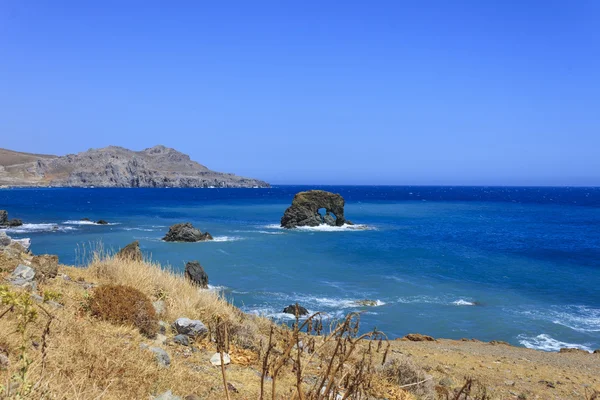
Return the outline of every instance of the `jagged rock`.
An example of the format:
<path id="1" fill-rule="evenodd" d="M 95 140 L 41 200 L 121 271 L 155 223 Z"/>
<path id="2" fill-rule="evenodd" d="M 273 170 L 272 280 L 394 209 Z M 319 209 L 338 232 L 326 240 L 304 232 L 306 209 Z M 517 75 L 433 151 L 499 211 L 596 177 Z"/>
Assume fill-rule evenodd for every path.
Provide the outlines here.
<path id="1" fill-rule="evenodd" d="M 186 263 L 185 270 L 185 276 L 192 282 L 201 288 L 205 289 L 208 288 L 208 276 L 198 261 L 193 261 Z"/>
<path id="2" fill-rule="evenodd" d="M 15 286 L 27 287 L 31 287 L 35 286 L 34 278 L 36 274 L 34 269 L 25 265 L 19 264 L 10 276 L 9 281 Z"/>
<path id="3" fill-rule="evenodd" d="M 123 260 L 139 261 L 143 261 L 143 256 L 139 245 L 139 241 L 135 239 L 135 241 L 127 245 L 117 252 L 116 257 L 117 257 Z"/>
<path id="4" fill-rule="evenodd" d="M 183 334 L 192 337 L 200 336 L 205 334 L 209 331 L 202 322 L 198 320 L 192 320 L 188 318 L 179 318 L 174 322 L 173 327 L 178 334 Z"/>
<path id="5" fill-rule="evenodd" d="M 98 220 L 96 223 L 96 224 L 101 225 L 108 225 L 108 222 L 104 220 L 100 219 L 102 220 Z"/>
<path id="6" fill-rule="evenodd" d="M 0 227 L 15 227 L 23 225 L 22 221 L 19 219 L 15 219 L 9 220 L 8 217 L 8 212 L 5 210 L 0 210 Z"/>
<path id="7" fill-rule="evenodd" d="M 172 225 L 163 240 L 169 242 L 196 242 L 200 241 L 213 240 L 213 238 L 208 232 L 204 233 L 197 229 L 190 223 L 181 223 Z"/>
<path id="8" fill-rule="evenodd" d="M 344 215 L 344 200 L 341 195 L 321 190 L 312 190 L 303 192 L 297 193 L 294 198 L 290 207 L 285 212 L 281 220 L 281 226 L 285 228 L 294 228 L 300 226 L 318 226 L 324 223 L 336 226 L 342 226 L 346 221 Z M 326 209 L 326 214 L 324 218 L 318 211 L 322 208 Z M 336 217 L 334 221 L 333 215 Z"/>
<path id="9" fill-rule="evenodd" d="M 292 314 L 292 315 L 296 315 L 296 306 L 295 304 L 287 306 L 283 309 L 283 313 Z M 299 305 L 298 306 L 298 314 L 299 316 L 308 315 L 308 313 L 309 313 L 307 309 Z"/>
<path id="10" fill-rule="evenodd" d="M 179 334 L 173 338 L 173 340 L 174 342 L 181 345 L 185 346 L 189 346 L 189 338 L 187 335 Z"/>
<path id="11" fill-rule="evenodd" d="M 40 276 L 44 278 L 53 278 L 57 276 L 58 270 L 58 256 L 54 255 L 40 255 L 38 256 L 34 256 L 31 261 L 31 266 L 35 271 L 37 276 Z"/>
<path id="12" fill-rule="evenodd" d="M 210 359 L 211 364 L 215 366 L 221 366 L 221 357 L 219 352 L 218 352 L 214 354 L 213 355 Z M 226 365 L 230 364 L 231 360 L 229 354 L 227 353 L 223 353 L 223 364 Z"/>
<path id="13" fill-rule="evenodd" d="M 154 400 L 181 400 L 181 397 L 174 395 L 171 390 L 169 390 L 165 392 L 155 397 L 154 396 Z"/>
<path id="14" fill-rule="evenodd" d="M 170 357 L 166 351 L 159 347 L 149 347 L 148 349 L 154 353 L 155 355 L 156 360 L 160 366 L 167 368 L 170 366 L 171 361 Z"/>
<path id="15" fill-rule="evenodd" d="M 433 337 L 416 333 L 412 333 L 414 334 L 409 334 L 403 337 L 402 340 L 405 341 L 413 341 L 417 342 L 422 341 L 436 341 Z"/>

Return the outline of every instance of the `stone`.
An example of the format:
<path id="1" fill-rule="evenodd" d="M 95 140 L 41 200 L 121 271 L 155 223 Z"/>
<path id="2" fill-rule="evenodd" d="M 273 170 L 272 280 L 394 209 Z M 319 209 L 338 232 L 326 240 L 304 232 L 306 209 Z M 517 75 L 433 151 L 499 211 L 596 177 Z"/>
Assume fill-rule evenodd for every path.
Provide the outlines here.
<path id="1" fill-rule="evenodd" d="M 100 221 L 99 219 L 96 223 L 96 224 L 101 225 L 108 225 L 108 222 L 102 219 Z"/>
<path id="2" fill-rule="evenodd" d="M 171 226 L 168 232 L 162 240 L 169 242 L 197 242 L 202 241 L 213 240 L 213 238 L 208 232 L 204 233 L 197 229 L 190 223 L 179 223 Z"/>
<path id="3" fill-rule="evenodd" d="M 433 337 L 416 333 L 412 333 L 403 337 L 402 340 L 407 341 L 412 341 L 416 342 L 425 341 L 436 341 Z"/>
<path id="4" fill-rule="evenodd" d="M 174 395 L 171 390 L 169 390 L 153 398 L 155 400 L 181 400 L 181 397 Z"/>
<path id="5" fill-rule="evenodd" d="M 179 334 L 173 338 L 173 340 L 174 342 L 181 345 L 185 346 L 189 346 L 189 338 L 187 335 Z"/>
<path id="6" fill-rule="evenodd" d="M 308 315 L 309 313 L 307 309 L 299 305 L 293 304 L 288 306 L 283 309 L 283 313 L 292 314 L 292 315 L 296 315 L 296 308 L 297 306 L 298 314 L 299 316 Z"/>
<path id="7" fill-rule="evenodd" d="M 140 248 L 138 240 L 135 241 L 127 245 L 117 252 L 116 257 L 125 260 L 137 261 L 139 262 L 143 261 L 143 255 Z"/>
<path id="8" fill-rule="evenodd" d="M 157 300 L 152 303 L 154 309 L 156 314 L 159 315 L 163 314 L 165 310 L 165 302 L 162 300 Z"/>
<path id="9" fill-rule="evenodd" d="M 493 340 L 489 342 L 489 344 L 494 345 L 502 345 L 511 346 L 510 343 L 503 341 L 495 340 Z"/>
<path id="10" fill-rule="evenodd" d="M 2 370 L 6 369 L 10 366 L 10 362 L 9 358 L 5 355 L 1 353 L 0 354 L 0 370 Z"/>
<path id="11" fill-rule="evenodd" d="M 25 287 L 32 283 L 35 277 L 35 271 L 30 267 L 20 264 L 19 264 L 15 270 L 14 270 L 9 279 L 12 284 L 16 286 L 21 286 Z"/>
<path id="12" fill-rule="evenodd" d="M 40 276 L 44 278 L 55 278 L 58 273 L 58 256 L 54 255 L 39 255 L 32 258 L 31 263 L 32 268 L 36 271 L 36 275 Z"/>
<path id="13" fill-rule="evenodd" d="M 170 328 L 169 324 L 164 321 L 160 320 L 158 324 L 159 326 L 159 333 L 164 334 L 166 334 L 170 329 Z"/>
<path id="14" fill-rule="evenodd" d="M 378 305 L 377 301 L 365 299 L 363 300 L 357 300 L 355 303 L 360 306 L 371 307 L 377 306 Z"/>
<path id="15" fill-rule="evenodd" d="M 286 209 L 281 220 L 281 226 L 285 228 L 293 228 L 301 226 L 318 226 L 324 223 L 336 226 L 342 226 L 346 222 L 344 214 L 344 207 L 345 203 L 342 195 L 320 190 L 311 190 L 297 193 L 294 198 L 291 206 Z M 327 211 L 324 218 L 318 211 L 323 208 Z"/>
<path id="16" fill-rule="evenodd" d="M 90 222 L 92 221 L 88 218 L 81 218 L 80 221 L 86 222 Z"/>
<path id="17" fill-rule="evenodd" d="M 159 347 L 149 347 L 148 349 L 155 354 L 155 358 L 158 363 L 161 367 L 168 368 L 170 365 L 171 361 L 170 357 L 166 351 Z"/>
<path id="18" fill-rule="evenodd" d="M 594 350 L 593 354 L 600 354 L 600 349 L 595 349 L 597 350 Z"/>
<path id="19" fill-rule="evenodd" d="M 559 353 L 572 353 L 587 354 L 585 355 L 591 354 L 587 351 L 582 349 L 576 348 L 561 348 L 559 351 Z"/>
<path id="20" fill-rule="evenodd" d="M 211 364 L 215 366 L 221 366 L 221 357 L 219 352 L 213 354 L 213 355 L 210 359 Z M 229 354 L 227 353 L 223 353 L 223 364 L 226 365 L 230 364 L 231 360 Z"/>
<path id="21" fill-rule="evenodd" d="M 232 383 L 228 382 L 227 383 L 227 387 L 229 391 L 235 393 L 239 393 L 239 391 Z"/>
<path id="22" fill-rule="evenodd" d="M 7 224 L 8 227 L 15 227 L 22 226 L 23 224 L 22 220 L 18 219 L 11 219 L 13 220 L 9 220 Z"/>
<path id="23" fill-rule="evenodd" d="M 198 320 L 192 320 L 188 318 L 179 318 L 174 322 L 173 327 L 178 334 L 186 335 L 192 337 L 204 335 L 209 331 L 202 322 Z"/>
<path id="24" fill-rule="evenodd" d="M 0 210 L 0 226 L 3 226 L 7 225 L 8 221 L 8 212 L 5 210 Z"/>
<path id="25" fill-rule="evenodd" d="M 157 345 L 163 345 L 167 342 L 167 338 L 164 334 L 158 333 L 155 338 L 154 341 Z"/>
<path id="26" fill-rule="evenodd" d="M 186 263 L 185 270 L 185 277 L 193 283 L 201 288 L 205 289 L 208 288 L 208 276 L 198 261 L 193 261 Z"/>

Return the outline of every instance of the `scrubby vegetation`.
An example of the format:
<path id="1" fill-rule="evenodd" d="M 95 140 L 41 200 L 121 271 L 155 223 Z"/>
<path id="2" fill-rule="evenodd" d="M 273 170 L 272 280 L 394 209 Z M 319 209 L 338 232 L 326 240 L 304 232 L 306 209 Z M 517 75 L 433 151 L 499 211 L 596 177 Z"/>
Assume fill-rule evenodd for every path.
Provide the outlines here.
<path id="1" fill-rule="evenodd" d="M 154 309 L 152 303 L 149 298 L 140 291 L 132 287 L 123 285 L 102 285 L 94 290 L 93 296 L 89 300 L 89 309 L 92 315 L 98 317 L 103 320 L 119 324 L 130 324 L 139 329 L 141 333 L 151 338 L 156 335 L 158 328 L 158 320 Z"/>

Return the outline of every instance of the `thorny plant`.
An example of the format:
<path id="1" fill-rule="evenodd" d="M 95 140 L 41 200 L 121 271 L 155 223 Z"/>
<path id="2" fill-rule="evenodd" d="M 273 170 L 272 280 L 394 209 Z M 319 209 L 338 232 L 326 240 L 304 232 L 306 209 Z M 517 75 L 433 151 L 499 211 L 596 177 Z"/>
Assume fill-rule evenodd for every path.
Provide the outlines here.
<path id="1" fill-rule="evenodd" d="M 15 395 L 18 399 L 26 396 L 31 392 L 34 387 L 33 383 L 28 380 L 29 369 L 33 361 L 28 354 L 31 341 L 31 334 L 28 329 L 29 325 L 37 320 L 39 315 L 38 309 L 42 311 L 47 319 L 41 338 L 42 345 L 41 348 L 41 375 L 38 383 L 42 378 L 46 367 L 47 347 L 47 341 L 50 334 L 50 327 L 54 317 L 42 305 L 35 302 L 29 293 L 12 291 L 6 286 L 0 286 L 0 306 L 4 307 L 0 312 L 0 319 L 4 317 L 9 313 L 15 313 L 17 317 L 17 325 L 15 333 L 19 334 L 21 339 L 19 349 L 19 368 L 17 373 L 13 377 L 13 381 L 18 383 Z M 61 295 L 55 292 L 47 291 L 43 293 L 43 302 L 45 302 L 58 299 Z M 7 396 L 11 396 L 11 384 L 9 381 L 5 387 L 0 386 L 0 394 L 4 392 Z"/>
<path id="2" fill-rule="evenodd" d="M 390 345 L 386 335 L 376 330 L 359 335 L 360 313 L 349 313 L 344 320 L 333 322 L 330 326 L 330 333 L 325 336 L 320 336 L 323 331 L 322 313 L 315 313 L 301 322 L 298 313 L 299 309 L 296 303 L 296 321 L 291 330 L 283 330 L 283 351 L 276 349 L 274 326 L 270 330 L 269 341 L 263 357 L 259 400 L 265 399 L 265 379 L 269 374 L 272 379 L 271 386 L 271 399 L 275 400 L 277 395 L 277 378 L 282 368 L 289 363 L 296 376 L 296 388 L 290 399 L 308 400 L 351 399 L 356 400 L 364 398 L 371 387 L 371 380 L 376 362 L 385 363 Z M 304 373 L 317 355 L 322 355 L 326 351 L 332 351 L 325 357 L 317 357 L 320 363 L 320 372 L 311 387 L 305 387 Z M 357 361 L 349 364 L 351 357 Z M 381 355 L 380 360 L 376 360 L 377 354 Z"/>

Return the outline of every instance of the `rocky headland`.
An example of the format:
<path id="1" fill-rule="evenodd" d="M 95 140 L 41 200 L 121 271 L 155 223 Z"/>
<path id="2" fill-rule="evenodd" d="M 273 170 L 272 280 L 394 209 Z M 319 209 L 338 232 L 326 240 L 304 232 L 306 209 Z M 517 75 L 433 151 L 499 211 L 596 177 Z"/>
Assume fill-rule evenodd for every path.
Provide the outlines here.
<path id="1" fill-rule="evenodd" d="M 324 224 L 332 226 L 342 226 L 345 224 L 351 224 L 351 222 L 345 219 L 344 212 L 345 201 L 341 195 L 321 190 L 311 190 L 309 191 L 300 192 L 295 195 L 291 206 L 285 210 L 283 217 L 281 219 L 281 226 L 285 228 L 293 228 L 305 226 L 314 227 Z M 318 211 L 324 208 L 325 214 L 323 215 Z"/>
<path id="2" fill-rule="evenodd" d="M 207 188 L 211 187 L 234 188 L 270 187 L 268 183 L 255 179 L 242 177 L 232 174 L 213 171 L 203 165 L 191 160 L 189 156 L 171 148 L 160 145 L 140 151 L 134 151 L 115 146 L 98 149 L 93 149 L 80 153 L 63 156 L 41 155 L 16 152 L 0 148 L 0 186 L 35 187 L 156 187 L 163 188 L 168 187 Z"/>

